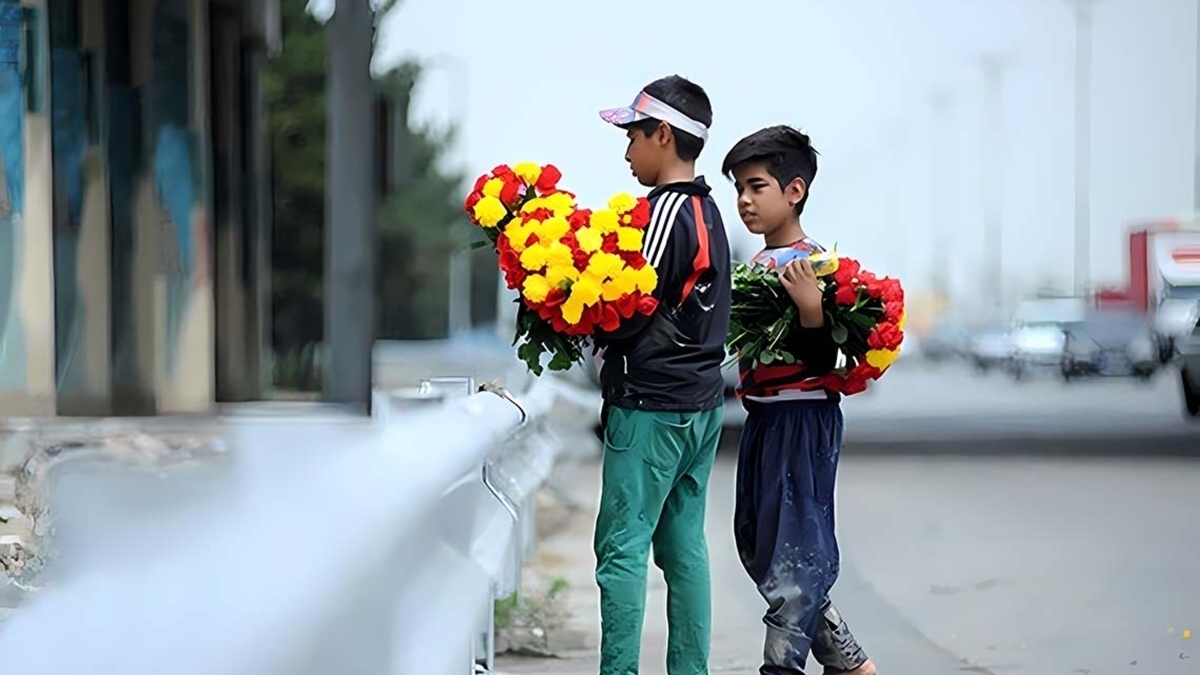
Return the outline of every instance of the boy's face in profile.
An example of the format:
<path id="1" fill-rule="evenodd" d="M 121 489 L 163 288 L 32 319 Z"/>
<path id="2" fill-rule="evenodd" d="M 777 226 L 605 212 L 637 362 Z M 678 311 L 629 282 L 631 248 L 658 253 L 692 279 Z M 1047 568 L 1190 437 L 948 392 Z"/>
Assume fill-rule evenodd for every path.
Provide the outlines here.
<path id="1" fill-rule="evenodd" d="M 672 152 L 669 132 L 664 130 L 666 124 L 660 122 L 658 127 L 649 135 L 639 128 L 626 128 L 626 135 L 629 141 L 624 159 L 629 163 L 632 173 L 641 186 L 652 187 L 657 185 L 660 172 L 667 152 Z"/>
<path id="2" fill-rule="evenodd" d="M 793 205 L 803 199 L 805 187 L 803 180 L 797 179 L 783 189 L 764 163 L 747 163 L 732 170 L 734 185 L 738 196 L 737 205 L 740 218 L 751 233 L 767 237 L 788 225 L 794 217 Z"/>

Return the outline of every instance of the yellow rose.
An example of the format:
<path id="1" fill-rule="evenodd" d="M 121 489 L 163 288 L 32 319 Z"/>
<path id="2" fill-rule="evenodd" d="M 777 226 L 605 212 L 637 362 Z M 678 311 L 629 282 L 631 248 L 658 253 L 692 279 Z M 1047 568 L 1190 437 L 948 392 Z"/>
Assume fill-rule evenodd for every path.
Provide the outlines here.
<path id="1" fill-rule="evenodd" d="M 906 323 L 907 315 L 906 308 L 901 311 L 900 319 L 898 319 L 897 326 L 902 332 Z"/>
<path id="2" fill-rule="evenodd" d="M 533 185 L 537 183 L 542 171 L 541 166 L 535 163 L 529 162 L 522 162 L 517 164 L 513 168 L 513 172 L 519 177 L 528 185 Z"/>
<path id="3" fill-rule="evenodd" d="M 617 231 L 619 224 L 618 214 L 610 210 L 599 210 L 592 213 L 590 219 L 590 226 L 602 234 L 606 234 Z"/>
<path id="4" fill-rule="evenodd" d="M 497 226 L 508 214 L 507 209 L 499 199 L 493 196 L 489 196 L 481 199 L 474 205 L 473 212 L 475 219 L 481 226 L 489 228 Z"/>
<path id="5" fill-rule="evenodd" d="M 557 242 L 566 234 L 570 231 L 570 223 L 564 218 L 555 216 L 543 221 L 535 230 L 539 237 L 544 243 Z"/>
<path id="6" fill-rule="evenodd" d="M 624 296 L 633 292 L 636 287 L 636 280 L 634 270 L 627 270 L 619 273 L 610 280 L 602 283 L 602 299 L 609 302 L 617 300 Z"/>
<path id="7" fill-rule="evenodd" d="M 603 237 L 598 231 L 591 227 L 584 227 L 576 231 L 576 238 L 578 242 L 580 250 L 590 254 L 600 250 L 603 244 Z"/>
<path id="8" fill-rule="evenodd" d="M 896 360 L 899 350 L 871 350 L 867 352 L 866 357 L 868 364 L 880 370 L 885 370 Z"/>
<path id="9" fill-rule="evenodd" d="M 638 291 L 644 294 L 648 294 L 653 292 L 657 285 L 657 274 L 655 270 L 651 265 L 648 264 L 637 270 L 630 270 L 628 273 L 632 278 Z"/>
<path id="10" fill-rule="evenodd" d="M 563 192 L 555 192 L 545 197 L 544 200 L 545 207 L 550 209 L 556 216 L 563 218 L 568 218 L 575 209 L 575 201 L 571 196 Z"/>
<path id="11" fill-rule="evenodd" d="M 583 302 L 575 298 L 573 294 L 560 307 L 561 312 L 564 319 L 568 324 L 574 325 L 579 323 L 585 306 Z"/>
<path id="12" fill-rule="evenodd" d="M 574 265 L 573 251 L 570 247 L 560 242 L 553 242 L 547 246 L 547 266 L 553 266 Z"/>
<path id="13" fill-rule="evenodd" d="M 545 301 L 545 300 L 552 288 L 546 277 L 538 274 L 528 275 L 525 280 L 522 286 L 522 291 L 525 298 L 530 301 L 537 303 Z"/>
<path id="14" fill-rule="evenodd" d="M 831 275 L 836 272 L 839 267 L 839 259 L 835 248 L 833 251 L 818 252 L 810 255 L 808 259 L 815 275 L 819 277 L 823 277 Z"/>
<path id="15" fill-rule="evenodd" d="M 635 228 L 625 227 L 621 227 L 617 230 L 618 240 L 618 248 L 623 251 L 641 251 L 643 244 L 643 231 Z"/>
<path id="16" fill-rule="evenodd" d="M 549 256 L 549 252 L 548 248 L 540 244 L 536 244 L 525 249 L 520 255 L 520 261 L 523 267 L 529 271 L 537 271 L 546 266 Z"/>
<path id="17" fill-rule="evenodd" d="M 490 197 L 499 198 L 505 183 L 503 179 L 497 178 L 492 178 L 485 183 L 482 191 L 485 196 Z"/>
<path id="18" fill-rule="evenodd" d="M 617 276 L 625 266 L 624 262 L 618 255 L 601 252 L 593 254 L 590 259 L 587 270 L 588 273 L 600 279 Z"/>
<path id="19" fill-rule="evenodd" d="M 547 268 L 545 275 L 550 285 L 565 290 L 569 290 L 573 283 L 580 278 L 580 273 L 574 265 L 554 265 Z"/>
<path id="20" fill-rule="evenodd" d="M 504 229 L 503 235 L 507 238 L 512 249 L 519 254 L 526 250 L 526 243 L 531 232 L 531 227 L 529 223 L 523 223 L 513 222 Z"/>
<path id="21" fill-rule="evenodd" d="M 535 197 L 525 202 L 520 211 L 524 214 L 530 214 L 540 208 L 549 208 L 544 197 Z"/>
<path id="22" fill-rule="evenodd" d="M 609 209 L 618 213 L 625 213 L 634 209 L 637 204 L 637 200 L 633 195 L 626 193 L 619 193 L 611 198 L 608 203 Z"/>
<path id="23" fill-rule="evenodd" d="M 602 290 L 602 278 L 588 272 L 585 272 L 571 287 L 570 299 L 576 300 L 586 306 L 594 304 L 600 299 Z"/>

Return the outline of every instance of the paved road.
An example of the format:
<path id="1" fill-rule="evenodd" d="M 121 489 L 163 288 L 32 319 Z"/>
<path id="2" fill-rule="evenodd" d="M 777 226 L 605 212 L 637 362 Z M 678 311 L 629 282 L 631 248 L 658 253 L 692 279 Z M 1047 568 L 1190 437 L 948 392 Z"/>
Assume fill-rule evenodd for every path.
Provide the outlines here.
<path id="1" fill-rule="evenodd" d="M 965 368 L 951 365 L 935 368 L 914 363 L 898 366 L 866 393 L 847 398 L 843 405 L 847 421 L 848 454 L 884 453 L 947 454 L 1061 454 L 1118 455 L 1151 453 L 1162 455 L 1200 455 L 1200 420 L 1187 420 L 1183 417 L 1177 370 L 1166 370 L 1148 384 L 1129 379 L 1098 379 L 1067 384 L 1049 374 L 1018 383 L 1001 374 L 979 375 Z M 739 408 L 730 408 L 726 418 L 732 422 L 743 416 Z"/>
<path id="2" fill-rule="evenodd" d="M 833 597 L 886 675 L 945 675 L 956 673 L 1096 674 L 1122 672 L 1192 675 L 1200 671 L 1200 636 L 1185 640 L 1182 630 L 1200 631 L 1200 527 L 1195 519 L 1200 510 L 1200 461 L 1172 460 L 878 458 L 846 458 L 839 490 L 839 520 L 846 565 Z M 722 458 L 712 478 L 709 523 L 717 609 L 711 672 L 733 675 L 756 674 L 761 636 L 761 603 L 739 564 L 731 542 L 733 463 Z M 501 659 L 501 672 L 552 675 L 595 674 L 596 599 L 591 575 L 590 530 L 598 474 L 593 461 L 577 467 L 570 489 L 584 506 L 565 532 L 545 542 L 541 573 L 564 576 L 571 583 L 572 629 L 583 633 L 586 647 L 557 660 Z M 664 587 L 656 570 L 652 574 L 642 673 L 663 674 Z"/>

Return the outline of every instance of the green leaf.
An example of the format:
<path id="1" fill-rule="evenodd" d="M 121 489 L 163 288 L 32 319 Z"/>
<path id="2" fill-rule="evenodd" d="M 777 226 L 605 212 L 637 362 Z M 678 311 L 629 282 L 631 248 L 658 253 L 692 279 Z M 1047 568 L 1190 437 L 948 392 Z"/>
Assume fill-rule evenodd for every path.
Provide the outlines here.
<path id="1" fill-rule="evenodd" d="M 841 345 L 845 343 L 848 337 L 848 332 L 845 326 L 840 324 L 836 324 L 831 327 L 831 335 L 832 339 L 836 344 Z"/>
<path id="2" fill-rule="evenodd" d="M 767 365 L 771 365 L 775 360 L 775 354 L 770 351 L 765 351 L 761 356 L 759 360 L 762 364 Z"/>

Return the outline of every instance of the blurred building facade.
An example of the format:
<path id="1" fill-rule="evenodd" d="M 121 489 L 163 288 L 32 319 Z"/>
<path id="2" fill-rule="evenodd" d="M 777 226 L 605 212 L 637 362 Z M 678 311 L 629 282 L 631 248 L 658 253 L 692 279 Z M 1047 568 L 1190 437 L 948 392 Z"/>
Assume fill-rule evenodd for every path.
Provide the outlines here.
<path id="1" fill-rule="evenodd" d="M 259 399 L 267 379 L 269 183 L 268 142 L 262 84 L 265 59 L 280 46 L 277 0 L 0 0 L 0 416 L 171 414 L 209 412 L 216 402 Z"/>

